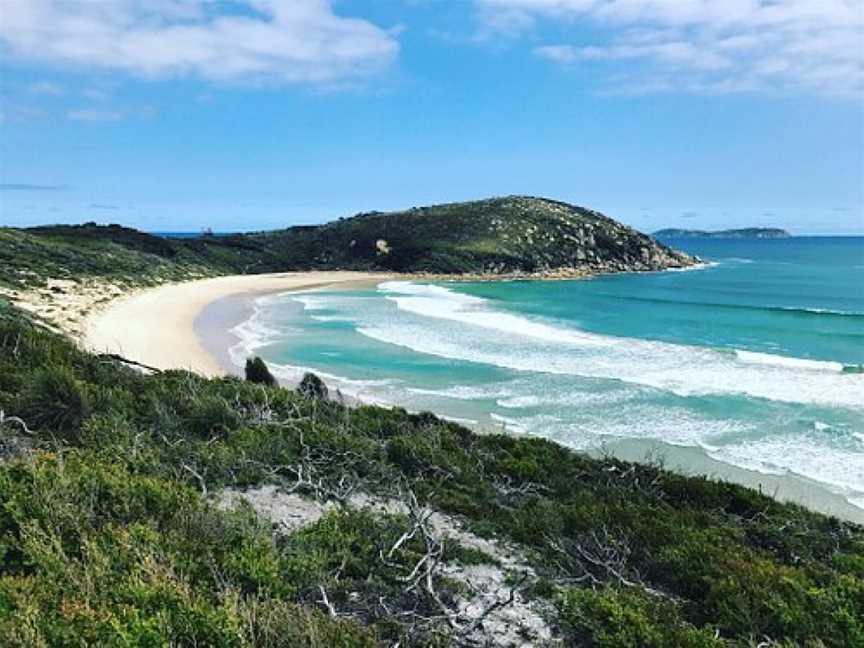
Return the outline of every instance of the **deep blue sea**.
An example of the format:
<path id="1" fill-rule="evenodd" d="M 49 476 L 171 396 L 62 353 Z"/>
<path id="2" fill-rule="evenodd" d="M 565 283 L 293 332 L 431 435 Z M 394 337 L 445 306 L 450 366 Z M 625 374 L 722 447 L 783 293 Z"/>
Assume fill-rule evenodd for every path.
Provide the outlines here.
<path id="1" fill-rule="evenodd" d="M 608 276 L 589 280 L 464 283 L 388 282 L 364 290 L 303 292 L 260 298 L 253 317 L 235 330 L 243 341 L 231 353 L 238 362 L 253 352 L 262 356 L 286 379 L 308 368 L 328 377 L 331 384 L 363 399 L 435 412 L 458 420 L 551 438 L 575 448 L 596 448 L 614 440 L 637 439 L 698 448 L 717 461 L 759 472 L 802 476 L 864 508 L 864 242 L 864 238 L 818 238 L 771 240 L 674 240 L 667 243 L 703 257 L 707 265 L 694 270 Z"/>

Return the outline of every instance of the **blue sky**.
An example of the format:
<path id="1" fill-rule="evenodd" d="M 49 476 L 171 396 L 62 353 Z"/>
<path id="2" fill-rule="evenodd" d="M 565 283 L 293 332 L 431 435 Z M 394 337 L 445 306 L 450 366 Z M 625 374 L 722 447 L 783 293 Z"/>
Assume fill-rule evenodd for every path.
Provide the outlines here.
<path id="1" fill-rule="evenodd" d="M 698 228 L 779 225 L 798 233 L 864 233 L 864 7 L 861 0 L 618 0 L 239 0 L 235 2 L 180 0 L 3 0 L 0 46 L 0 225 L 26 225 L 53 222 L 118 222 L 149 230 L 248 230 L 318 222 L 353 213 L 516 193 L 548 196 L 595 208 L 646 231 L 668 226 Z"/>

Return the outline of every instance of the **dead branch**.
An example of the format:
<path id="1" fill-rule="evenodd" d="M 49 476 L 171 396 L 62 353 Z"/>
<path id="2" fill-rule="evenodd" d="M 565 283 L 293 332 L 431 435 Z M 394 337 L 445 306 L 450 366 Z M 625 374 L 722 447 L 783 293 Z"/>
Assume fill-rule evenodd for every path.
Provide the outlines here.
<path id="1" fill-rule="evenodd" d="M 396 578 L 406 584 L 405 593 L 423 591 L 430 598 L 439 612 L 438 617 L 424 617 L 412 611 L 409 615 L 424 622 L 433 622 L 438 619 L 444 620 L 461 643 L 475 643 L 469 636 L 479 628 L 490 615 L 514 602 L 517 591 L 524 583 L 528 575 L 524 574 L 520 580 L 510 588 L 507 596 L 503 598 L 497 596 L 475 616 L 468 618 L 445 603 L 436 587 L 436 580 L 440 574 L 444 552 L 444 542 L 434 534 L 429 524 L 433 511 L 420 504 L 413 490 L 407 488 L 402 491 L 402 501 L 405 503 L 412 526 L 395 541 L 388 551 L 380 550 L 379 557 L 385 565 L 398 569 L 403 568 L 392 559 L 408 541 L 419 536 L 423 541 L 425 552 L 407 574 Z"/>
<path id="2" fill-rule="evenodd" d="M 326 607 L 331 618 L 337 618 L 337 613 L 334 607 L 331 603 L 323 586 L 319 585 L 319 590 L 322 597 L 320 602 Z"/>
<path id="3" fill-rule="evenodd" d="M 0 427 L 7 423 L 18 425 L 23 433 L 29 436 L 34 436 L 35 434 L 28 426 L 24 420 L 16 416 L 7 416 L 4 411 L 0 408 Z"/>
<path id="4" fill-rule="evenodd" d="M 195 470 L 187 464 L 182 464 L 182 468 L 184 469 L 194 476 L 198 481 L 202 492 L 202 496 L 206 498 L 208 492 L 206 487 L 206 483 L 202 475 Z"/>
<path id="5" fill-rule="evenodd" d="M 161 373 L 162 370 L 146 364 L 126 358 L 121 355 L 113 353 L 102 353 L 97 355 L 97 358 L 121 363 L 121 364 L 133 366 L 155 373 Z"/>

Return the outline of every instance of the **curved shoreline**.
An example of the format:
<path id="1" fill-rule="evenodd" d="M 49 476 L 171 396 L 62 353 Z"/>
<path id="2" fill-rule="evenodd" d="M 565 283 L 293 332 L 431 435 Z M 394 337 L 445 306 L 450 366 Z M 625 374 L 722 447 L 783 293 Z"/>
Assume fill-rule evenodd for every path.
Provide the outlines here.
<path id="1" fill-rule="evenodd" d="M 373 273 L 343 272 L 304 272 L 266 275 L 243 275 L 200 280 L 143 290 L 112 301 L 107 308 L 91 316 L 85 323 L 83 345 L 92 351 L 114 353 L 159 369 L 187 369 L 210 377 L 225 375 L 239 370 L 230 359 L 229 350 L 236 342 L 230 330 L 250 317 L 253 299 L 260 296 L 288 291 L 353 285 L 358 287 L 404 276 Z M 698 448 L 680 447 L 657 441 L 649 443 L 634 439 L 625 439 L 587 452 L 598 457 L 607 453 L 627 461 L 645 461 L 647 455 L 658 452 L 666 458 L 668 467 L 678 473 L 709 476 L 745 485 L 784 500 L 796 502 L 812 509 L 864 524 L 864 512 L 841 496 L 811 481 L 791 474 L 781 475 L 761 473 L 713 460 Z M 473 425 L 477 432 L 492 431 L 488 426 Z"/>
<path id="2" fill-rule="evenodd" d="M 87 318 L 83 328 L 82 344 L 86 349 L 100 353 L 113 353 L 158 369 L 187 369 L 210 377 L 227 374 L 226 367 L 205 346 L 195 328 L 196 320 L 206 307 L 221 299 L 242 296 L 256 296 L 284 291 L 315 288 L 388 279 L 394 275 L 344 271 L 324 271 L 227 276 L 170 284 L 135 292 L 112 301 L 105 309 Z"/>

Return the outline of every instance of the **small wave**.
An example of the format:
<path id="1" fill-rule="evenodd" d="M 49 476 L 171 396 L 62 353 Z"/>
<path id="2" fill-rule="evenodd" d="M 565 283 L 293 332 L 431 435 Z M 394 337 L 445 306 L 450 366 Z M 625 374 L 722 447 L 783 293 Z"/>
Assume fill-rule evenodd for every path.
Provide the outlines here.
<path id="1" fill-rule="evenodd" d="M 492 412 L 490 415 L 491 419 L 502 424 L 503 429 L 509 429 L 518 433 L 526 433 L 526 428 L 517 418 L 507 417 Z"/>
<path id="2" fill-rule="evenodd" d="M 459 400 L 480 400 L 511 397 L 513 395 L 513 391 L 507 387 L 491 385 L 474 386 L 470 385 L 456 385 L 456 386 L 440 390 L 419 388 L 407 388 L 408 392 L 420 395 L 448 398 Z"/>
<path id="3" fill-rule="evenodd" d="M 864 491 L 861 477 L 864 473 L 864 454 L 848 452 L 844 449 L 823 444 L 817 444 L 807 435 L 775 435 L 723 447 L 708 454 L 717 460 L 751 470 L 771 474 L 792 474 L 824 485 L 857 506 L 864 502 Z"/>
<path id="4" fill-rule="evenodd" d="M 666 299 L 633 295 L 626 295 L 607 293 L 601 293 L 602 296 L 619 300 L 668 305 L 677 307 L 682 306 L 704 307 L 714 310 L 721 309 L 771 312 L 794 314 L 805 316 L 830 316 L 860 318 L 864 318 L 864 312 L 851 311 L 812 307 L 780 306 L 770 305 L 766 306 L 758 305 L 711 302 L 691 301 Z"/>
<path id="5" fill-rule="evenodd" d="M 270 303 L 262 299 L 253 301 L 253 314 L 247 319 L 228 331 L 240 340 L 228 349 L 228 354 L 231 361 L 235 366 L 242 367 L 246 360 L 258 350 L 268 345 L 281 337 L 285 331 L 274 328 L 265 320 L 267 307 Z"/>
<path id="6" fill-rule="evenodd" d="M 658 272 L 690 272 L 710 269 L 719 266 L 720 263 L 712 261 L 704 261 L 691 266 L 667 268 Z"/>
<path id="7" fill-rule="evenodd" d="M 842 372 L 844 368 L 843 364 L 837 362 L 812 360 L 741 350 L 734 350 L 735 357 L 742 362 L 751 364 L 764 365 L 775 367 L 790 368 L 817 371 L 823 371 Z"/>
<path id="8" fill-rule="evenodd" d="M 478 421 L 474 419 L 464 418 L 452 416 L 444 415 L 437 415 L 442 419 L 451 422 L 466 426 L 470 426 L 477 425 Z"/>
<path id="9" fill-rule="evenodd" d="M 357 332 L 373 339 L 411 349 L 416 352 L 521 371 L 611 379 L 667 391 L 683 396 L 715 394 L 735 394 L 780 401 L 864 408 L 864 382 L 859 376 L 844 374 L 842 364 L 736 350 L 723 351 L 633 338 L 624 338 L 588 333 L 494 309 L 490 303 L 478 297 L 461 295 L 440 286 L 427 287 L 401 283 L 387 286 L 382 292 L 400 311 L 413 317 L 373 319 L 359 324 Z M 434 320 L 447 320 L 448 326 L 436 325 Z"/>
<path id="10" fill-rule="evenodd" d="M 562 393 L 547 393 L 543 395 L 531 394 L 524 394 L 496 400 L 496 405 L 505 409 L 520 409 L 542 407 L 573 407 L 596 406 L 608 406 L 628 400 L 634 396 L 635 392 L 630 390 L 616 391 L 584 392 L 569 391 Z"/>

